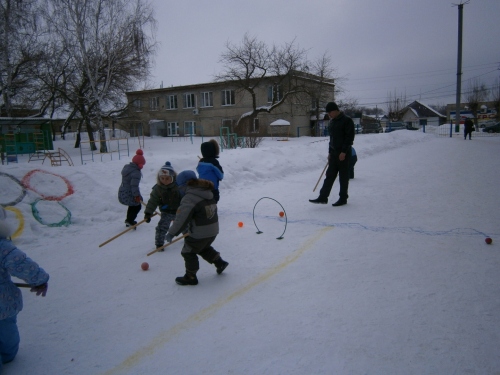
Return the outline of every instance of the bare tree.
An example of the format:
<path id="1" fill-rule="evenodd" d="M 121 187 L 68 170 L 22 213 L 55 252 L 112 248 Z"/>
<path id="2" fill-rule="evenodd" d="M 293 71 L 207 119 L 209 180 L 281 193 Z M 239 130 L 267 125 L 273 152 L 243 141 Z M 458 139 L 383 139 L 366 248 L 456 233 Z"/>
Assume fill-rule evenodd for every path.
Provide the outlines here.
<path id="1" fill-rule="evenodd" d="M 402 116 L 402 110 L 407 104 L 406 94 L 397 94 L 396 89 L 393 94 L 388 92 L 387 103 L 387 111 L 390 121 L 397 121 L 401 120 Z"/>
<path id="2" fill-rule="evenodd" d="M 316 81 L 312 80 L 312 75 L 308 73 L 310 64 L 307 59 L 306 51 L 296 46 L 294 41 L 278 46 L 270 46 L 254 37 L 245 34 L 240 45 L 236 45 L 230 42 L 226 42 L 226 50 L 221 56 L 220 61 L 223 65 L 223 71 L 215 76 L 216 81 L 232 83 L 237 91 L 249 94 L 252 102 L 252 110 L 241 115 L 235 127 L 237 133 L 252 137 L 260 135 L 251 132 L 254 120 L 261 113 L 270 113 L 277 108 L 288 102 L 293 98 L 294 103 L 303 103 L 311 107 L 311 98 L 310 93 Z M 271 86 L 273 91 L 268 104 L 263 106 L 258 102 L 257 90 L 267 86 Z M 326 60 L 325 56 L 324 72 L 326 76 Z"/>
<path id="3" fill-rule="evenodd" d="M 30 78 L 28 71 L 32 65 L 36 63 L 40 58 L 43 47 L 39 42 L 39 38 L 42 32 L 40 27 L 38 13 L 39 15 L 38 4 L 37 0 L 0 0 L 0 92 L 2 100 L 2 111 L 6 116 L 11 117 L 14 103 L 23 104 L 30 103 L 23 95 L 33 82 Z"/>
<path id="4" fill-rule="evenodd" d="M 446 114 L 447 110 L 447 108 L 446 104 L 442 103 L 435 103 L 437 104 L 429 105 L 429 106 L 436 111 L 442 114 Z"/>
<path id="5" fill-rule="evenodd" d="M 478 120 L 477 115 L 479 111 L 482 102 L 483 102 L 487 99 L 489 95 L 489 91 L 484 83 L 480 83 L 480 81 L 476 78 L 469 80 L 468 89 L 465 95 L 466 100 L 469 108 L 473 114 L 474 118 L 474 123 L 477 131 L 478 125 Z"/>
<path id="6" fill-rule="evenodd" d="M 320 112 L 324 109 L 327 102 L 335 100 L 335 97 L 340 91 L 336 78 L 334 82 L 334 77 L 336 73 L 335 69 L 332 66 L 332 61 L 331 56 L 325 53 L 316 60 L 311 62 L 311 73 L 319 78 L 315 81 L 312 81 L 308 92 L 312 99 L 313 106 L 315 113 L 316 122 L 314 122 L 315 127 L 320 119 Z M 316 135 L 318 130 L 315 128 L 311 130 L 312 135 Z"/>
<path id="7" fill-rule="evenodd" d="M 156 43 L 154 39 L 155 21 L 152 10 L 143 0 L 47 0 L 46 4 L 48 24 L 50 24 L 54 33 L 60 41 L 61 53 L 65 53 L 70 62 L 63 92 L 66 98 L 80 114 L 92 140 L 92 123 L 96 125 L 100 135 L 100 151 L 105 152 L 106 148 L 103 118 L 108 117 L 117 106 L 125 106 L 123 94 L 149 75 L 152 54 L 155 52 Z"/>
<path id="8" fill-rule="evenodd" d="M 500 121 L 500 82 L 498 78 L 497 78 L 490 92 L 491 101 L 493 102 L 493 107 L 495 108 L 496 112 L 496 121 Z"/>

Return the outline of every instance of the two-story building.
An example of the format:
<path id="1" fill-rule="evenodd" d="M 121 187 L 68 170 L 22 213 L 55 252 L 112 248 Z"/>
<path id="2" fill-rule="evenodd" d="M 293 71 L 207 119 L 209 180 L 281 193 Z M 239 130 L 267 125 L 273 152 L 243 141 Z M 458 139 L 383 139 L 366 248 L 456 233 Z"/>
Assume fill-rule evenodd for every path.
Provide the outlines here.
<path id="1" fill-rule="evenodd" d="M 129 106 L 126 117 L 120 117 L 120 126 L 132 135 L 161 136 L 185 136 L 189 135 L 218 136 L 233 132 L 240 118 L 253 110 L 253 98 L 247 91 L 240 89 L 233 82 L 213 82 L 201 84 L 160 88 L 126 93 Z M 313 91 L 292 96 L 270 112 L 260 112 L 252 121 L 247 133 L 262 136 L 270 136 L 272 131 L 270 124 L 276 120 L 283 119 L 290 123 L 289 136 L 304 135 L 311 135 L 311 129 L 319 122 L 323 121 L 323 117 L 314 115 L 323 109 L 325 103 L 334 99 L 334 84 L 332 79 L 321 85 L 321 96 L 325 100 L 315 100 Z M 273 84 L 273 78 L 269 77 L 254 89 L 257 108 L 266 108 L 284 96 L 281 88 Z M 317 88 L 319 77 L 308 74 L 292 77 L 296 80 L 310 81 L 313 86 Z"/>

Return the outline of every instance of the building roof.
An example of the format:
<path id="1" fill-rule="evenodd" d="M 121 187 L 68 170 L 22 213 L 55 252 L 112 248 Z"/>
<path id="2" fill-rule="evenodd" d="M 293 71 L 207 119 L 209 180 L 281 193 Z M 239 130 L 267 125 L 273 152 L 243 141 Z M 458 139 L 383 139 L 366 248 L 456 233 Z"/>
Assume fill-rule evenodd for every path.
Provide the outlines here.
<path id="1" fill-rule="evenodd" d="M 30 118 L 22 117 L 0 117 L 0 126 L 5 125 L 18 126 L 29 125 L 33 126 L 34 125 L 42 125 L 48 123 L 53 120 L 55 120 L 56 119 L 45 118 L 37 117 L 39 118 L 34 118 L 28 117 Z"/>
<path id="2" fill-rule="evenodd" d="M 403 112 L 408 109 L 412 110 L 412 111 L 418 118 L 422 118 L 437 117 L 446 118 L 446 116 L 440 113 L 428 106 L 418 101 L 414 101 L 405 108 L 404 107 Z"/>

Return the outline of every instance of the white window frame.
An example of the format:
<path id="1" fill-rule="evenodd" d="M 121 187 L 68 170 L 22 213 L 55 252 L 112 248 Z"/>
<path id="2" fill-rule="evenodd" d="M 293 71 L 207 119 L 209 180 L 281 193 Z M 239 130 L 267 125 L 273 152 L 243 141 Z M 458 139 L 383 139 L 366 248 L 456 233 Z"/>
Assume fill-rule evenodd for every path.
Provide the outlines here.
<path id="1" fill-rule="evenodd" d="M 195 135 L 196 135 L 196 121 L 184 121 L 184 136 Z M 192 129 L 193 133 L 191 135 L 191 131 Z"/>
<path id="2" fill-rule="evenodd" d="M 213 92 L 209 91 L 211 92 L 201 92 L 200 97 L 200 107 L 213 107 Z"/>
<path id="3" fill-rule="evenodd" d="M 167 135 L 170 136 L 177 136 L 179 135 L 179 131 L 178 122 L 167 122 Z"/>
<path id="4" fill-rule="evenodd" d="M 267 102 L 270 103 L 277 102 L 281 100 L 283 96 L 282 91 L 281 85 L 270 85 L 269 87 L 268 85 L 267 98 Z M 275 87 L 277 92 L 277 97 L 275 101 L 274 99 Z"/>
<path id="5" fill-rule="evenodd" d="M 259 118 L 254 118 L 253 122 L 252 131 L 250 132 L 255 133 L 259 133 L 260 127 L 260 123 Z"/>
<path id="6" fill-rule="evenodd" d="M 228 89 L 226 90 L 222 90 L 221 93 L 221 105 L 224 106 L 230 106 L 235 105 L 235 90 Z"/>
<path id="7" fill-rule="evenodd" d="M 158 111 L 160 106 L 160 98 L 158 97 L 153 97 L 149 98 L 149 107 L 150 111 Z"/>
<path id="8" fill-rule="evenodd" d="M 166 102 L 166 109 L 169 110 L 173 110 L 178 109 L 178 105 L 177 94 L 173 94 L 171 95 L 167 95 Z"/>
<path id="9" fill-rule="evenodd" d="M 196 96 L 195 94 L 190 92 L 191 93 L 184 93 L 183 96 L 183 108 L 196 108 Z"/>

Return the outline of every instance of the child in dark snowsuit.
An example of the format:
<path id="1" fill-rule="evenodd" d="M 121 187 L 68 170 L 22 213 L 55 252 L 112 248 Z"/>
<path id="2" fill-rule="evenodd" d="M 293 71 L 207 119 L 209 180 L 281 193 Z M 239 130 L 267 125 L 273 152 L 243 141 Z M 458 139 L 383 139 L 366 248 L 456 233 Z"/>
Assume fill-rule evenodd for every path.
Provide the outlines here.
<path id="1" fill-rule="evenodd" d="M 10 276 L 14 276 L 23 280 L 31 286 L 30 291 L 45 297 L 48 286 L 49 275 L 35 262 L 28 257 L 12 243 L 9 238 L 13 232 L 12 228 L 8 225 L 7 221 L 6 211 L 0 205 L 0 373 L 2 373 L 2 364 L 10 362 L 14 359 L 19 349 L 20 337 L 17 324 L 17 316 L 23 307 L 22 294 L 19 288 L 12 281 Z"/>
<path id="2" fill-rule="evenodd" d="M 141 208 L 142 197 L 140 193 L 139 184 L 142 177 L 141 170 L 146 163 L 145 159 L 143 155 L 143 151 L 140 149 L 136 151 L 136 155 L 132 158 L 132 162 L 124 166 L 121 172 L 122 178 L 122 182 L 119 188 L 118 195 L 118 199 L 121 204 L 128 206 L 127 214 L 125 222 L 126 226 L 129 227 L 138 223 L 135 220 Z"/>
<path id="3" fill-rule="evenodd" d="M 184 276 L 176 278 L 176 283 L 180 285 L 198 285 L 198 280 L 196 274 L 199 268 L 199 264 L 198 255 L 208 262 L 215 265 L 217 274 L 221 274 L 229 264 L 221 258 L 220 253 L 215 250 L 212 245 L 219 231 L 217 208 L 216 202 L 213 198 L 213 183 L 207 180 L 197 179 L 194 171 L 187 170 L 180 173 L 177 177 L 177 182 L 180 191 L 183 196 L 174 221 L 170 227 L 166 238 L 168 242 L 172 242 L 173 238 L 181 233 L 187 228 L 189 233 L 184 239 L 184 244 L 181 254 L 184 259 L 186 272 Z"/>
<path id="4" fill-rule="evenodd" d="M 162 247 L 171 222 L 175 219 L 175 215 L 181 201 L 181 197 L 175 180 L 177 175 L 170 163 L 167 161 L 164 166 L 162 166 L 157 175 L 157 183 L 153 186 L 148 203 L 146 205 L 144 218 L 147 223 L 149 223 L 153 214 L 158 206 L 160 209 L 161 217 L 155 230 L 155 247 L 157 248 Z"/>
<path id="5" fill-rule="evenodd" d="M 199 162 L 197 167 L 197 171 L 199 175 L 199 178 L 207 180 L 213 182 L 214 188 L 212 191 L 216 203 L 220 200 L 219 187 L 219 182 L 223 179 L 224 175 L 223 170 L 220 164 L 217 159 L 219 156 L 219 145 L 215 139 L 212 139 L 209 141 L 201 144 L 201 151 L 203 158 Z"/>

